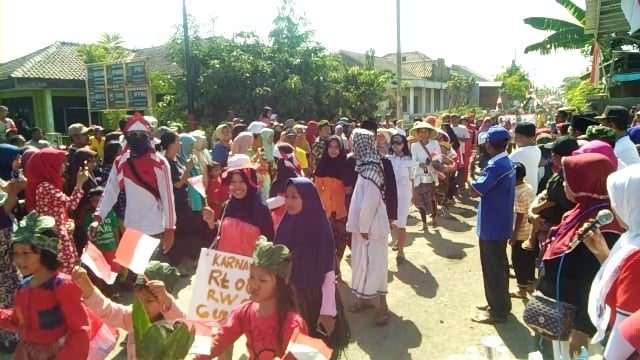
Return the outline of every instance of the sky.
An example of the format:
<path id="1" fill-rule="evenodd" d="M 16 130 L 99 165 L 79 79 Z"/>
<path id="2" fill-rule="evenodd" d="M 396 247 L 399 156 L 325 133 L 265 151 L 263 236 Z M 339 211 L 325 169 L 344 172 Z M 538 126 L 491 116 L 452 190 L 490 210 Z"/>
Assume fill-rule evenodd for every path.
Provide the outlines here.
<path id="1" fill-rule="evenodd" d="M 514 59 L 527 71 L 536 86 L 559 86 L 565 77 L 585 73 L 590 62 L 578 52 L 559 52 L 550 55 L 524 54 L 524 47 L 545 38 L 545 32 L 535 30 L 522 22 L 524 18 L 532 16 L 553 17 L 572 20 L 567 11 L 553 0 L 401 0 L 401 38 L 403 51 L 419 51 L 432 58 L 444 58 L 447 64 L 463 65 L 486 77 L 491 79 Z M 162 44 L 172 36 L 181 20 L 181 0 L 0 0 L 0 63 L 29 53 L 57 41 L 94 42 L 105 32 L 121 34 L 128 48 L 143 48 Z M 307 19 L 309 29 L 314 30 L 316 40 L 331 51 L 344 50 L 363 52 L 372 48 L 378 56 L 396 51 L 396 16 L 394 0 L 294 0 L 295 11 Z M 266 39 L 282 0 L 187 0 L 188 13 L 196 19 L 201 34 L 230 36 L 241 31 L 253 31 Z M 584 6 L 584 0 L 576 0 L 577 5 Z"/>

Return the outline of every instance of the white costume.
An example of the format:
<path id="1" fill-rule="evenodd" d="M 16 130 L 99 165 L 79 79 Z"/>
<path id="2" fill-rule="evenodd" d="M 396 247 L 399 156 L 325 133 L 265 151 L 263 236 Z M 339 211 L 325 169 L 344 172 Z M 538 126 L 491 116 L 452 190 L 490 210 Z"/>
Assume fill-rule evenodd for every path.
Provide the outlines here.
<path id="1" fill-rule="evenodd" d="M 394 172 L 396 181 L 398 210 L 397 211 L 397 220 L 393 220 L 395 225 L 400 228 L 405 228 L 411 204 L 413 190 L 412 185 L 418 163 L 410 157 L 404 156 L 389 155 L 387 157 L 391 162 Z"/>

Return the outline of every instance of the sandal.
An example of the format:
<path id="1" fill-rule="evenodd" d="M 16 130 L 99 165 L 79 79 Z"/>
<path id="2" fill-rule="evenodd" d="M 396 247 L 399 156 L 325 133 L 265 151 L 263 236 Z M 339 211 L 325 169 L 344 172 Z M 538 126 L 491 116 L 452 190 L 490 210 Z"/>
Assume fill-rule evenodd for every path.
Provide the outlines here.
<path id="1" fill-rule="evenodd" d="M 380 327 L 388 325 L 388 324 L 390 320 L 390 312 L 387 310 L 382 313 L 378 313 L 376 316 L 375 323 L 375 325 Z"/>

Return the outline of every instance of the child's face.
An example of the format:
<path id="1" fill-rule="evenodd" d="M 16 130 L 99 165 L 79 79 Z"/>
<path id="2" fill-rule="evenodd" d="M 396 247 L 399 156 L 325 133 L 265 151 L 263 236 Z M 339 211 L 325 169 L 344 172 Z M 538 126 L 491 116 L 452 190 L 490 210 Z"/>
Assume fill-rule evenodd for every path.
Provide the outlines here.
<path id="1" fill-rule="evenodd" d="M 13 259 L 16 266 L 22 275 L 30 275 L 40 271 L 43 266 L 40 261 L 40 254 L 34 251 L 30 245 L 22 244 L 13 244 Z"/>
<path id="2" fill-rule="evenodd" d="M 210 172 L 210 176 L 216 178 L 222 175 L 222 167 L 219 165 L 214 165 L 216 166 L 212 166 Z"/>
<path id="3" fill-rule="evenodd" d="M 273 299 L 276 295 L 276 277 L 274 274 L 259 267 L 252 265 L 250 269 L 250 277 L 248 283 L 247 290 L 250 296 L 250 299 L 258 303 L 264 302 Z"/>
<path id="4" fill-rule="evenodd" d="M 162 312 L 162 308 L 161 305 L 157 299 L 151 292 L 148 288 L 142 288 L 134 291 L 134 295 L 143 305 L 145 310 L 152 321 L 160 316 Z"/>
<path id="5" fill-rule="evenodd" d="M 89 200 L 92 207 L 93 209 L 98 208 L 99 203 L 101 196 L 95 195 L 91 197 L 90 198 Z"/>

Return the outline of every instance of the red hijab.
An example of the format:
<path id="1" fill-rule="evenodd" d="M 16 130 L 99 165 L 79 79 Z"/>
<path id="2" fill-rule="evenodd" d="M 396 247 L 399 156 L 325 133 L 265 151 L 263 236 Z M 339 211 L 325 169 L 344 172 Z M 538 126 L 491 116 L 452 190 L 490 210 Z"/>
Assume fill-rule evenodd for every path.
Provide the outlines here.
<path id="1" fill-rule="evenodd" d="M 305 138 L 310 145 L 314 144 L 316 137 L 317 139 L 318 133 L 318 125 L 316 121 L 309 121 L 306 126 Z"/>
<path id="2" fill-rule="evenodd" d="M 573 193 L 576 205 L 564 215 L 560 224 L 552 229 L 548 236 L 549 242 L 544 254 L 543 260 L 553 259 L 573 250 L 571 244 L 575 236 L 585 222 L 592 220 L 601 209 L 610 209 L 610 205 L 606 183 L 608 176 L 617 169 L 606 156 L 598 153 L 586 153 L 563 158 L 562 163 L 567 191 Z M 602 232 L 609 232 L 621 234 L 623 230 L 616 221 L 601 228 Z"/>
<path id="3" fill-rule="evenodd" d="M 61 172 L 64 163 L 66 159 L 66 152 L 52 148 L 45 148 L 33 154 L 28 161 L 25 174 L 27 178 L 26 197 L 26 206 L 28 211 L 32 211 L 36 205 L 36 189 L 42 182 L 48 182 L 58 189 L 62 191 L 63 183 L 63 178 Z"/>

